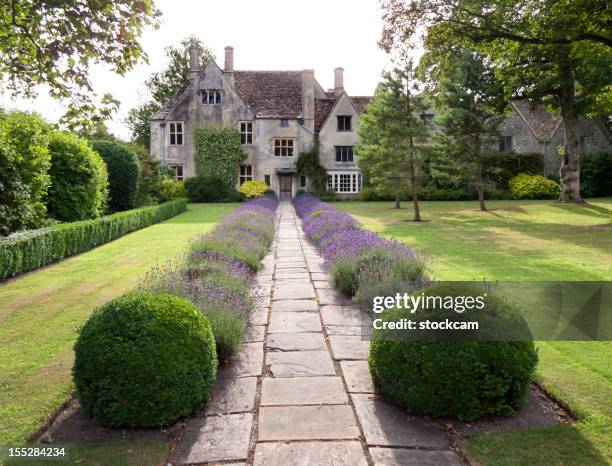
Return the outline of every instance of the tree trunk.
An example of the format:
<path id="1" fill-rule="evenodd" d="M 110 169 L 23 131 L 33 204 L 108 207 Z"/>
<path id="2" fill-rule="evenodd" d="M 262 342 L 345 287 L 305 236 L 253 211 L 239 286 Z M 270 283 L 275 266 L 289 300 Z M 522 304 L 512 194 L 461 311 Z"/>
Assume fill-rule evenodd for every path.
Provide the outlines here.
<path id="1" fill-rule="evenodd" d="M 395 197 L 395 209 L 399 209 L 401 208 L 400 203 L 401 198 L 399 197 L 401 196 L 397 195 Z"/>
<path id="2" fill-rule="evenodd" d="M 480 154 L 481 146 L 479 137 L 476 137 L 474 147 L 476 158 L 476 171 L 475 176 L 476 186 L 478 194 L 479 206 L 481 211 L 487 211 L 484 198 L 484 192 L 482 178 L 482 170 Z"/>
<path id="3" fill-rule="evenodd" d="M 575 88 L 572 67 L 567 47 L 563 47 L 560 56 L 559 62 L 561 78 L 560 101 L 561 115 L 563 119 L 564 129 L 564 153 L 562 159 L 560 170 L 560 194 L 559 201 L 568 203 L 573 202 L 583 202 L 580 193 L 580 173 L 579 154 L 577 136 L 577 118 L 574 112 L 575 100 Z"/>
<path id="4" fill-rule="evenodd" d="M 412 199 L 414 208 L 414 217 L 413 221 L 417 222 L 421 222 L 420 211 L 418 201 L 417 187 L 416 174 L 414 149 L 413 149 L 410 157 L 410 171 Z M 411 139 L 411 145 L 412 143 L 412 137 Z"/>

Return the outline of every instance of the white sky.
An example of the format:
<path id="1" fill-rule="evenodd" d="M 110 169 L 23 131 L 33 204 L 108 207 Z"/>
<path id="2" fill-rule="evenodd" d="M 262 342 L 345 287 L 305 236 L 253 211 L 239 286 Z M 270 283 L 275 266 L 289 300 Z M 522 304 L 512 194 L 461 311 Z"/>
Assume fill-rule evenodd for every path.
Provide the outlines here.
<path id="1" fill-rule="evenodd" d="M 157 0 L 156 4 L 163 14 L 161 27 L 156 30 L 147 30 L 140 40 L 149 57 L 149 64 L 141 64 L 125 76 L 117 76 L 101 65 L 93 68 L 90 78 L 97 93 L 111 92 L 121 103 L 119 112 L 107 125 L 112 132 L 125 139 L 129 138 L 129 132 L 123 122 L 128 110 L 143 100 L 143 82 L 151 72 L 163 69 L 166 63 L 164 48 L 169 45 L 176 44 L 189 35 L 195 35 L 213 51 L 219 64 L 223 66 L 224 46 L 234 45 L 234 67 L 238 70 L 286 70 L 315 69 L 315 76 L 325 89 L 333 87 L 333 70 L 337 65 L 344 68 L 344 87 L 350 95 L 372 95 L 384 67 L 388 67 L 388 56 L 376 46 L 382 26 L 377 0 L 259 0 L 227 0 L 219 2 L 196 0 Z M 0 96 L 0 105 L 39 112 L 48 120 L 55 122 L 65 111 L 61 104 L 53 100 L 41 89 L 37 100 L 12 100 L 7 96 Z"/>

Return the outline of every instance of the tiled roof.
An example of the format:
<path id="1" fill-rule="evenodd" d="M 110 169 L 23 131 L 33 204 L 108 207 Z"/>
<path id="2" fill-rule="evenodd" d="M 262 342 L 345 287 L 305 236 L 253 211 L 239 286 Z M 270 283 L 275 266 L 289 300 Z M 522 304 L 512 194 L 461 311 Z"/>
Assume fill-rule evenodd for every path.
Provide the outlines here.
<path id="1" fill-rule="evenodd" d="M 162 108 L 153 114 L 150 118 L 152 120 L 162 120 L 166 119 L 168 115 L 177 103 L 181 100 L 185 93 L 189 88 L 191 84 L 191 80 L 188 80 L 178 92 L 172 97 L 169 100 Z"/>
<path id="2" fill-rule="evenodd" d="M 541 105 L 533 107 L 531 103 L 527 101 L 513 101 L 512 104 L 517 111 L 522 117 L 533 133 L 538 141 L 543 142 L 547 142 L 551 140 L 557 129 L 562 122 L 560 117 L 556 118 Z"/>
<path id="3" fill-rule="evenodd" d="M 297 118 L 302 110 L 302 71 L 234 71 L 234 87 L 241 98 L 253 111 L 257 117 L 266 118 Z"/>
<path id="4" fill-rule="evenodd" d="M 315 112 L 314 129 L 318 132 L 321 128 L 325 120 L 333 108 L 336 102 L 335 96 L 334 98 L 322 99 L 315 99 Z"/>
<path id="5" fill-rule="evenodd" d="M 360 113 L 360 114 L 364 112 L 367 105 L 372 99 L 372 97 L 368 96 L 352 96 L 350 97 L 358 113 Z"/>

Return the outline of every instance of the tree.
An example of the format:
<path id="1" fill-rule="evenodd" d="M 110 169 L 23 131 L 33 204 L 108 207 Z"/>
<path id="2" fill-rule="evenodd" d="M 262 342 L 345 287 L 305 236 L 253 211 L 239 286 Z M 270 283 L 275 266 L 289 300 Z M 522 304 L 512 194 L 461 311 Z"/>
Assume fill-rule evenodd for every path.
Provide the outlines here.
<path id="1" fill-rule="evenodd" d="M 396 203 L 396 208 L 400 208 L 400 200 L 409 187 L 414 207 L 414 221 L 421 221 L 420 215 L 417 190 L 418 186 L 418 167 L 423 153 L 426 149 L 425 142 L 428 132 L 426 125 L 420 119 L 417 112 L 422 112 L 426 107 L 423 97 L 416 94 L 418 90 L 412 61 L 400 58 L 400 65 L 395 67 L 389 72 L 384 73 L 383 80 L 378 86 L 373 100 L 367 107 L 361 117 L 359 129 L 360 143 L 357 148 L 358 163 L 364 174 L 379 192 L 384 192 L 394 195 Z"/>
<path id="2" fill-rule="evenodd" d="M 0 235 L 7 235 L 15 231 L 42 227 L 46 216 L 46 207 L 43 201 L 51 181 L 48 172 L 50 165 L 50 155 L 47 149 L 51 127 L 36 114 L 22 112 L 0 113 Z"/>
<path id="3" fill-rule="evenodd" d="M 50 96 L 68 102 L 70 111 L 62 118 L 69 126 L 74 127 L 105 119 L 116 109 L 118 103 L 107 93 L 97 102 L 89 79 L 90 65 L 97 63 L 109 65 L 118 75 L 123 75 L 147 56 L 138 40 L 145 26 L 157 26 L 160 13 L 154 6 L 153 0 L 99 0 L 95 2 L 65 0 L 49 1 L 29 0 L 0 1 L 0 80 L 12 94 L 33 98 L 41 85 L 47 85 Z"/>
<path id="4" fill-rule="evenodd" d="M 149 100 L 129 111 L 126 122 L 131 131 L 134 142 L 150 148 L 150 117 L 172 98 L 182 88 L 189 82 L 189 63 L 186 51 L 193 46 L 197 47 L 201 52 L 200 59 L 203 67 L 214 58 L 213 53 L 197 38 L 190 36 L 181 42 L 179 47 L 173 46 L 167 47 L 165 51 L 168 59 L 168 65 L 164 70 L 152 74 L 145 82 L 147 93 Z"/>
<path id="5" fill-rule="evenodd" d="M 499 140 L 498 127 L 503 117 L 503 111 L 507 104 L 502 91 L 502 86 L 495 76 L 493 70 L 485 65 L 485 59 L 473 51 L 465 50 L 450 63 L 450 67 L 442 74 L 437 102 L 442 111 L 436 119 L 442 131 L 436 135 L 438 150 L 449 169 L 471 180 L 478 193 L 480 210 L 487 211 L 484 198 L 482 154 L 493 142 Z"/>
<path id="6" fill-rule="evenodd" d="M 528 99 L 535 104 L 545 104 L 549 110 L 559 113 L 564 120 L 564 141 L 560 171 L 561 187 L 560 202 L 580 202 L 579 161 L 577 123 L 578 117 L 599 114 L 606 117 L 612 113 L 612 101 L 609 97 L 612 86 L 612 33 L 609 4 L 606 0 L 469 0 L 458 2 L 451 0 L 383 0 L 384 29 L 380 45 L 387 50 L 407 42 L 415 46 L 419 38 L 419 31 L 426 29 L 424 40 L 426 48 L 439 57 L 449 56 L 453 48 L 459 46 L 472 48 L 491 58 L 495 64 L 498 77 L 502 78 L 508 95 L 516 99 Z"/>

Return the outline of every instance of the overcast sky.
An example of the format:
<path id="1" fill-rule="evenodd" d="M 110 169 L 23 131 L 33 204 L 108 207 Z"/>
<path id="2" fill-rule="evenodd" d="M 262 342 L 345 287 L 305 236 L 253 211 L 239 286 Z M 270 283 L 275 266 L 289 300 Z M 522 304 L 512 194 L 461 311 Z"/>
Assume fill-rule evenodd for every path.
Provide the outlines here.
<path id="1" fill-rule="evenodd" d="M 98 94 L 111 92 L 121 103 L 120 111 L 108 125 L 112 132 L 123 138 L 129 138 L 129 133 L 123 121 L 129 109 L 143 100 L 143 82 L 150 73 L 164 68 L 166 61 L 163 49 L 170 44 L 176 44 L 189 35 L 196 35 L 213 51 L 219 64 L 223 66 L 224 46 L 234 45 L 234 67 L 238 70 L 288 70 L 315 69 L 315 76 L 325 89 L 333 87 L 333 68 L 341 65 L 345 70 L 345 89 L 352 95 L 371 95 L 379 79 L 382 69 L 388 66 L 388 57 L 376 46 L 382 26 L 377 0 L 311 0 L 306 2 L 293 0 L 227 0 L 219 2 L 206 2 L 199 0 L 155 0 L 163 14 L 161 27 L 156 30 L 147 30 L 142 37 L 142 44 L 149 57 L 149 63 L 140 65 L 123 77 L 115 75 L 103 67 L 97 67 L 92 70 L 91 79 Z M 36 101 L 12 100 L 7 96 L 0 96 L 0 103 L 5 106 L 37 111 L 50 121 L 56 121 L 64 112 L 63 106 L 48 97 L 43 89 Z"/>

